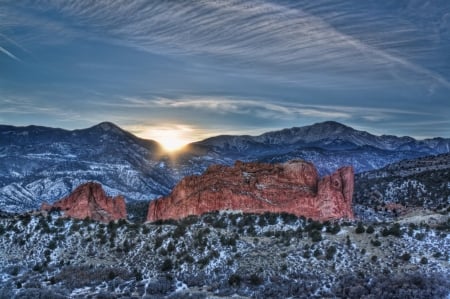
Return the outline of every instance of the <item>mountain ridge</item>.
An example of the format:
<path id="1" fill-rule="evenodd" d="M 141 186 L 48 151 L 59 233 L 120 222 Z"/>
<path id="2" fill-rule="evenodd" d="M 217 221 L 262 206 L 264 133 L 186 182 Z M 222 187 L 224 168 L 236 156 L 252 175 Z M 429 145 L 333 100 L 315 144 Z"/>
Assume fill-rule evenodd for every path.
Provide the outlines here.
<path id="1" fill-rule="evenodd" d="M 187 145 L 184 152 L 180 152 L 176 157 L 164 153 L 161 146 L 155 141 L 140 138 L 110 122 L 103 122 L 85 129 L 68 130 L 38 126 L 19 127 L 0 125 L 0 203 L 5 211 L 22 211 L 38 208 L 42 201 L 52 202 L 69 194 L 77 186 L 88 181 L 96 181 L 103 185 L 107 193 L 113 196 L 124 195 L 127 201 L 147 200 L 167 195 L 179 180 L 188 175 L 200 174 L 213 164 L 233 165 L 236 160 L 247 162 L 254 161 L 274 163 L 285 162 L 294 159 L 302 159 L 314 163 L 322 176 L 333 172 L 343 166 L 352 165 L 356 173 L 380 168 L 397 161 L 449 152 L 450 139 L 440 138 L 417 140 L 410 137 L 378 136 L 335 122 L 316 123 L 310 126 L 293 128 L 269 132 L 256 136 L 245 135 L 235 136 L 231 135 L 213 137 Z"/>

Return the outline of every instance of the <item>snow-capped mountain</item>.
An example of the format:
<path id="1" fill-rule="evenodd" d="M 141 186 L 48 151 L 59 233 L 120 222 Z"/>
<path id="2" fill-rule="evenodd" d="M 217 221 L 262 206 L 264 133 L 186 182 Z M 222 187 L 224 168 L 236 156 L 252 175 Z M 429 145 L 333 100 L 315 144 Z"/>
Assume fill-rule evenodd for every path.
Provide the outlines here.
<path id="1" fill-rule="evenodd" d="M 418 141 L 410 137 L 377 136 L 334 122 L 326 122 L 307 126 L 266 133 L 259 136 L 218 136 L 188 145 L 185 152 L 176 158 L 165 155 L 157 142 L 141 139 L 111 123 L 102 123 L 87 129 L 71 131 L 60 129 L 32 126 L 24 127 L 0 126 L 0 209 L 7 211 L 21 211 L 38 208 L 43 201 L 52 202 L 65 196 L 79 185 L 87 181 L 99 181 L 109 195 L 123 194 L 128 201 L 151 199 L 168 194 L 177 181 L 186 175 L 202 173 L 210 164 L 233 164 L 235 160 L 252 161 L 281 162 L 293 159 L 303 159 L 314 162 L 321 174 L 329 173 L 344 165 L 353 165 L 357 172 L 377 169 L 400 160 L 449 152 L 450 139 L 437 138 Z"/>
<path id="2" fill-rule="evenodd" d="M 359 147 L 367 146 L 383 150 L 395 151 L 402 150 L 422 152 L 432 154 L 442 153 L 450 151 L 450 139 L 438 138 L 419 140 L 407 136 L 401 137 L 389 135 L 376 136 L 364 131 L 360 131 L 334 121 L 329 121 L 302 127 L 295 127 L 278 131 L 270 132 L 257 136 L 230 136 L 224 135 L 210 138 L 195 144 L 202 146 L 209 146 L 217 150 L 225 151 L 229 150 L 238 152 L 256 148 L 263 148 L 267 150 L 271 146 L 279 150 L 281 147 L 285 148 L 316 147 L 331 150 L 351 149 Z"/>
<path id="3" fill-rule="evenodd" d="M 162 150 L 159 145 L 153 141 L 140 139 L 110 123 L 103 123 L 87 129 L 70 131 L 33 126 L 23 127 L 0 126 L 0 201 L 1 209 L 9 211 L 17 211 L 36 208 L 44 201 L 52 202 L 66 195 L 80 184 L 87 181 L 98 181 L 102 183 L 107 193 L 111 195 L 123 194 L 126 198 L 136 200 L 148 199 L 169 192 L 175 181 L 170 169 L 162 169 L 156 155 Z"/>
<path id="4" fill-rule="evenodd" d="M 267 133 L 257 136 L 234 136 L 224 135 L 210 138 L 190 145 L 192 152 L 198 151 L 198 157 L 207 153 L 211 157 L 224 159 L 226 164 L 225 158 L 248 161 L 255 160 L 270 162 L 280 162 L 300 158 L 313 162 L 322 175 L 329 173 L 344 165 L 353 165 L 357 173 L 380 168 L 386 165 L 397 161 L 429 155 L 433 155 L 450 152 L 450 139 L 438 138 L 419 140 L 409 137 L 399 137 L 388 135 L 376 136 L 364 131 L 360 131 L 333 121 L 328 121 L 304 127 L 296 127 Z"/>

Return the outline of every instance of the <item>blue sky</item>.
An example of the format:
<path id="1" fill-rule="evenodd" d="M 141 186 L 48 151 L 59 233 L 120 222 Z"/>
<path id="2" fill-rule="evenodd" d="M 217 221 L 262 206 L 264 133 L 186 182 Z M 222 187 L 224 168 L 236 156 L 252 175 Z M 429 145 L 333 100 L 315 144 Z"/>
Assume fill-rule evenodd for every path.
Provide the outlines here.
<path id="1" fill-rule="evenodd" d="M 255 134 L 282 128 L 306 125 L 331 119 L 377 134 L 409 135 L 420 138 L 437 136 L 450 137 L 450 1 L 393 1 L 167 1 L 58 1 L 12 1 L 0 1 L 0 123 L 16 125 L 34 124 L 72 129 L 87 127 L 103 121 L 111 121 L 143 137 L 158 139 L 159 135 L 177 131 L 183 140 L 191 141 L 218 134 Z"/>

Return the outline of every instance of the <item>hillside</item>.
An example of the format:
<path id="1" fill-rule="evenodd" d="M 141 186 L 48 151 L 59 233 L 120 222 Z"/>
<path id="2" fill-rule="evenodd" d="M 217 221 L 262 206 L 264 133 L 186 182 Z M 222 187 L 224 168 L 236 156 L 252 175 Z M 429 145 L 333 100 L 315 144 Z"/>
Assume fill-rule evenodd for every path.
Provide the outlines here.
<path id="1" fill-rule="evenodd" d="M 435 223 L 411 223 L 407 218 L 398 223 L 366 224 L 350 222 L 320 223 L 286 214 L 245 215 L 238 213 L 214 213 L 177 221 L 141 224 L 130 224 L 125 221 L 103 223 L 60 218 L 58 213 L 0 218 L 0 298 L 7 298 L 126 298 L 289 298 L 362 298 L 443 298 L 449 294 L 450 257 L 444 249 L 450 246 L 449 215 L 434 215 Z"/>
<path id="2" fill-rule="evenodd" d="M 421 158 L 401 161 L 397 163 L 391 164 L 381 169 L 357 174 L 355 177 L 355 182 L 354 203 L 380 209 L 384 208 L 387 204 L 397 204 L 407 207 L 416 207 L 437 210 L 450 208 L 450 154 L 442 154 L 435 156 L 429 156 Z"/>

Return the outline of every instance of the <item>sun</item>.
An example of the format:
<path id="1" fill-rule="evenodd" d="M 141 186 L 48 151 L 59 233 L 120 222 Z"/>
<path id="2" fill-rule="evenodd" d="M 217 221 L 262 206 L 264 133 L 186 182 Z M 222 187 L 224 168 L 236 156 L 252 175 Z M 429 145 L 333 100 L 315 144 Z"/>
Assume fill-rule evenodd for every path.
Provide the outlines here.
<path id="1" fill-rule="evenodd" d="M 145 133 L 146 137 L 152 139 L 156 141 L 163 147 L 165 151 L 170 152 L 174 152 L 180 150 L 191 141 L 188 138 L 189 131 L 188 133 L 185 128 L 175 127 L 161 127 L 159 128 L 154 128 L 148 129 Z"/>
<path id="2" fill-rule="evenodd" d="M 187 144 L 187 141 L 185 140 L 181 137 L 175 132 L 166 132 L 166 135 L 161 137 L 157 140 L 162 146 L 165 150 L 169 152 L 173 152 L 179 150 Z"/>

